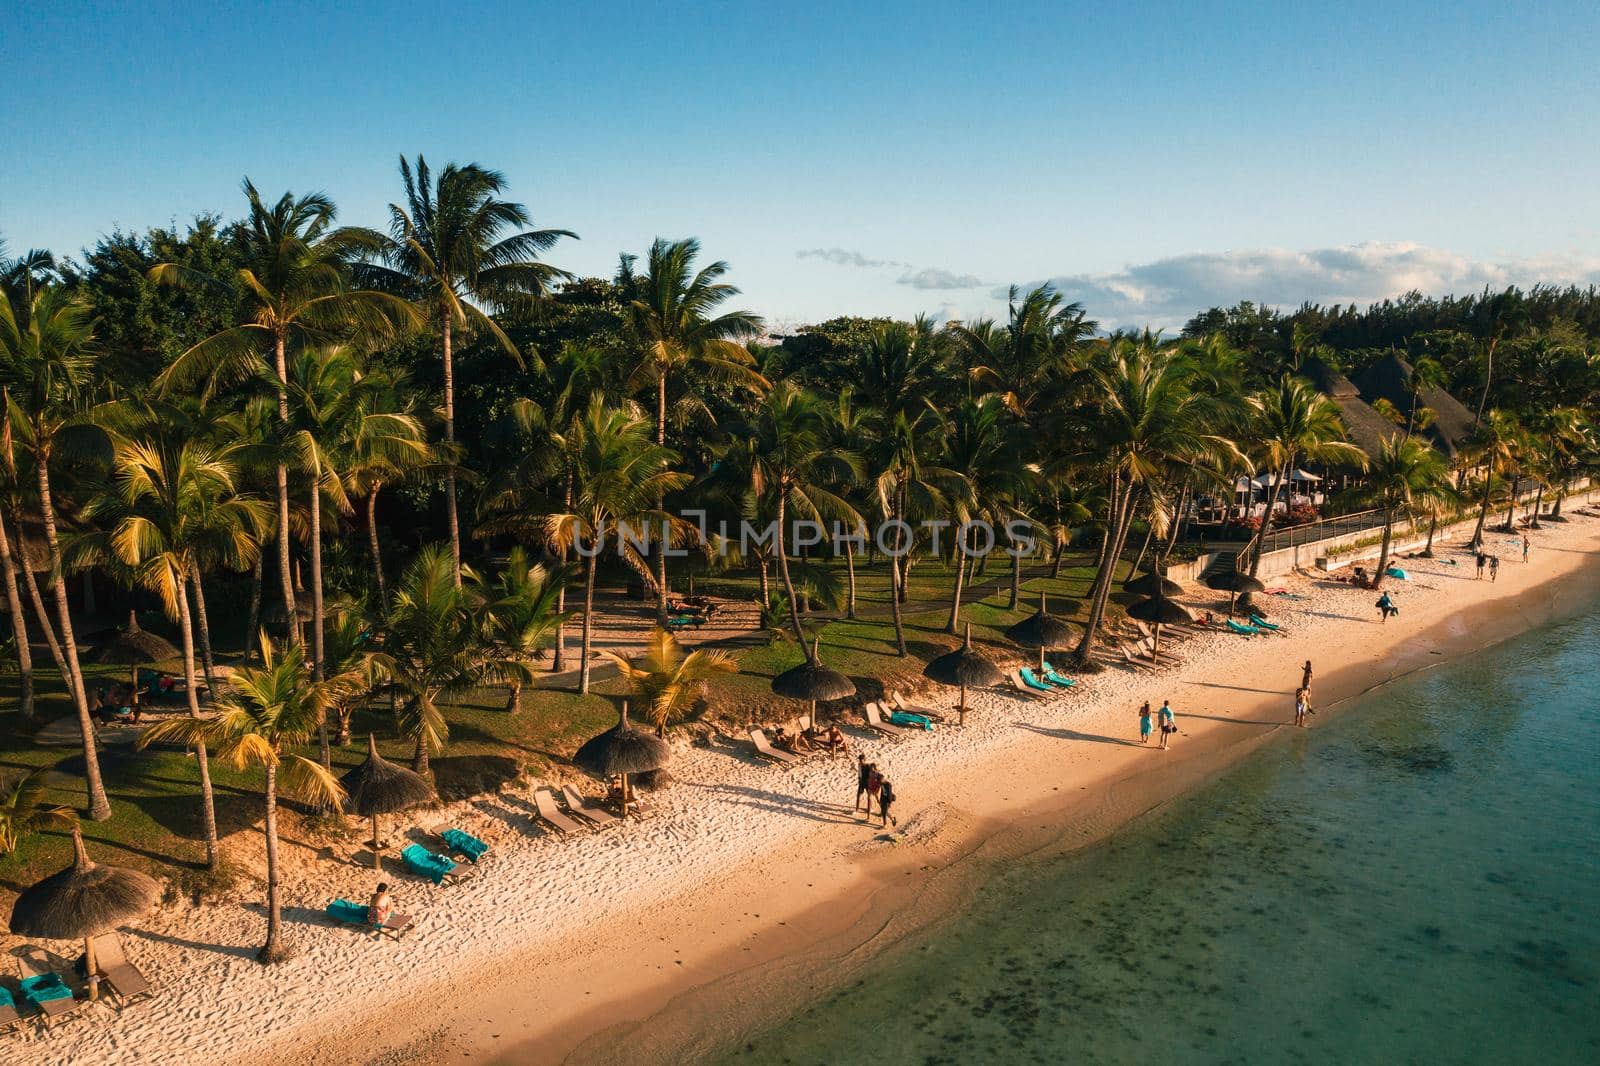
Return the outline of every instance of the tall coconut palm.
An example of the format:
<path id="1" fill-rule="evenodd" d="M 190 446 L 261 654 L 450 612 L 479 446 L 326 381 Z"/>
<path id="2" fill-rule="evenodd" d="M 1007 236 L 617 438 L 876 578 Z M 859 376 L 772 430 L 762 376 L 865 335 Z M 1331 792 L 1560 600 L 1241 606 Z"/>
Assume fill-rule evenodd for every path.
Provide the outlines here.
<path id="1" fill-rule="evenodd" d="M 1484 470 L 1479 514 L 1469 548 L 1475 550 L 1483 544 L 1486 521 L 1497 476 L 1513 474 L 1523 436 L 1522 428 L 1513 414 L 1498 408 L 1490 408 L 1484 412 L 1462 450 L 1471 460 L 1482 465 Z M 1515 495 L 1514 484 L 1509 494 L 1514 507 Z"/>
<path id="2" fill-rule="evenodd" d="M 594 589 L 598 562 L 602 552 L 611 552 L 650 585 L 654 580 L 640 545 L 650 528 L 667 529 L 669 541 L 681 543 L 695 532 L 687 523 L 660 510 L 655 503 L 668 492 L 688 484 L 688 475 L 669 469 L 677 454 L 652 441 L 649 422 L 624 410 L 608 409 L 597 395 L 582 420 L 573 428 L 570 455 L 573 486 L 571 509 L 544 517 L 544 535 L 549 546 L 558 551 L 575 550 L 582 560 L 584 576 L 584 603 L 580 645 L 579 692 L 589 692 Z"/>
<path id="3" fill-rule="evenodd" d="M 866 453 L 875 416 L 871 410 L 857 403 L 853 386 L 846 386 L 836 395 L 829 412 L 829 434 L 833 447 L 842 453 L 860 457 Z M 859 474 L 852 472 L 848 480 L 829 485 L 859 516 L 849 528 L 850 535 L 843 538 L 847 573 L 846 619 L 856 619 L 857 589 L 855 548 L 857 537 L 864 539 L 867 535 L 865 524 L 859 517 L 863 508 L 867 506 Z"/>
<path id="4" fill-rule="evenodd" d="M 1251 577 L 1257 574 L 1270 530 L 1276 503 L 1290 472 L 1301 462 L 1311 461 L 1332 465 L 1345 465 L 1365 469 L 1368 458 L 1359 447 L 1349 442 L 1338 405 L 1305 379 L 1285 375 L 1275 386 L 1256 393 L 1250 400 L 1254 418 L 1250 433 L 1258 455 L 1272 477 L 1267 503 L 1250 568 Z"/>
<path id="5" fill-rule="evenodd" d="M 673 242 L 657 237 L 649 251 L 645 273 L 633 280 L 636 294 L 629 307 L 630 321 L 640 353 L 631 384 L 638 388 L 652 387 L 656 397 L 656 444 L 665 448 L 669 382 L 676 376 L 690 373 L 710 382 L 728 384 L 759 392 L 769 384 L 754 370 L 754 361 L 743 342 L 760 333 L 765 326 L 759 317 L 746 311 L 719 311 L 720 306 L 739 293 L 739 289 L 721 280 L 730 269 L 720 260 L 695 270 L 701 246 L 692 238 Z M 665 546 L 657 544 L 654 549 L 658 621 L 665 622 L 668 589 Z M 656 500 L 657 509 L 663 508 L 663 500 Z"/>
<path id="6" fill-rule="evenodd" d="M 939 338 L 928 321 L 919 317 L 912 325 L 900 322 L 880 323 L 873 328 L 864 346 L 852 361 L 849 370 L 858 401 L 890 421 L 903 413 L 913 418 L 946 374 Z"/>
<path id="7" fill-rule="evenodd" d="M 51 467 L 58 444 L 69 427 L 82 421 L 80 416 L 88 402 L 97 348 L 93 318 L 88 305 L 56 284 L 27 288 L 19 315 L 10 296 L 0 299 L 0 385 L 4 390 L 7 438 L 16 433 L 33 455 L 38 485 L 39 506 L 50 562 L 50 583 L 55 603 L 68 689 L 77 711 L 84 752 L 88 817 L 97 822 L 110 817 L 111 809 L 104 789 L 69 605 L 51 481 Z"/>
<path id="8" fill-rule="evenodd" d="M 315 346 L 355 336 L 369 343 L 393 336 L 415 324 L 412 307 L 394 295 L 351 285 L 348 266 L 355 257 L 375 248 L 369 231 L 335 226 L 337 210 L 331 200 L 318 192 L 297 197 L 287 192 L 269 207 L 248 178 L 242 183 L 249 206 L 249 217 L 234 229 L 233 243 L 240 262 L 234 281 L 246 296 L 240 322 L 184 351 L 156 380 L 162 390 L 182 389 L 204 379 L 210 389 L 255 378 L 264 360 L 276 380 L 278 420 L 289 422 L 288 357 L 292 347 Z M 280 460 L 276 465 L 278 520 L 278 565 L 284 609 L 292 637 L 299 639 L 290 534 L 290 496 L 287 464 Z M 178 263 L 162 263 L 151 270 L 152 277 L 164 284 L 218 286 L 222 283 Z"/>
<path id="9" fill-rule="evenodd" d="M 962 518 L 988 524 L 991 546 L 1001 536 L 1012 542 L 1013 523 L 1032 524 L 1019 504 L 1027 479 L 1018 437 L 1006 432 L 1007 400 L 991 392 L 980 399 L 967 399 L 958 404 L 951 419 L 943 462 L 964 478 Z M 958 541 L 955 547 L 956 574 L 946 633 L 958 633 L 965 573 L 975 565 L 973 553 L 980 546 L 971 542 L 972 532 L 962 533 L 957 521 Z M 1011 542 L 1013 610 L 1020 591 L 1021 552 L 1017 544 Z"/>
<path id="10" fill-rule="evenodd" d="M 308 680 L 303 648 L 295 645 L 279 653 L 263 636 L 260 668 L 242 668 L 231 676 L 229 695 L 217 703 L 218 717 L 209 720 L 172 718 L 148 728 L 140 738 L 140 745 L 161 741 L 189 744 L 200 750 L 214 744 L 219 759 L 240 770 L 259 765 L 263 770 L 264 830 L 267 878 L 267 937 L 256 958 L 264 964 L 286 959 L 294 952 L 283 938 L 279 887 L 281 873 L 278 853 L 277 802 L 280 793 L 318 807 L 333 807 L 344 800 L 344 792 L 334 774 L 317 762 L 290 750 L 308 743 L 324 715 L 331 697 L 329 685 Z"/>
<path id="11" fill-rule="evenodd" d="M 891 611 L 896 637 L 897 655 L 907 656 L 902 608 L 909 574 L 909 556 L 914 540 L 907 527 L 915 520 L 936 517 L 948 511 L 950 495 L 964 490 L 965 482 L 959 473 L 929 460 L 940 453 L 936 441 L 945 428 L 931 407 L 918 411 L 897 413 L 887 424 L 870 463 L 878 472 L 875 484 L 878 509 L 892 535 L 885 548 L 889 558 Z"/>
<path id="12" fill-rule="evenodd" d="M 1047 283 L 1022 294 L 1016 285 L 1009 290 L 1007 321 L 1003 328 L 995 328 L 984 318 L 969 326 L 957 325 L 951 329 L 968 350 L 969 376 L 977 393 L 995 395 L 1014 416 L 1026 421 L 1032 417 L 1042 393 L 1069 371 L 1075 358 L 1098 324 L 1088 319 L 1081 304 L 1068 302 Z"/>
<path id="13" fill-rule="evenodd" d="M 1444 501 L 1452 494 L 1448 463 L 1439 451 L 1414 436 L 1386 438 L 1367 471 L 1368 493 L 1384 514 L 1384 526 L 1374 587 L 1380 587 L 1387 575 L 1394 524 L 1406 511 Z"/>
<path id="14" fill-rule="evenodd" d="M 685 653 L 682 647 L 668 631 L 657 628 L 652 634 L 643 653 L 635 657 L 627 657 L 608 651 L 603 653 L 616 664 L 632 695 L 644 705 L 660 736 L 664 736 L 666 726 L 691 708 L 707 681 L 717 676 L 738 672 L 738 664 L 727 651 L 704 649 Z"/>
<path id="15" fill-rule="evenodd" d="M 92 502 L 88 511 L 106 531 L 80 540 L 79 548 L 89 559 L 109 558 L 132 569 L 138 582 L 158 594 L 169 616 L 179 621 L 189 717 L 200 720 L 195 649 L 195 627 L 187 590 L 204 556 L 219 559 L 236 570 L 249 566 L 259 554 L 259 539 L 270 525 L 270 509 L 265 501 L 236 493 L 229 447 L 213 448 L 175 434 L 149 441 L 117 440 L 114 447 L 114 481 L 110 490 Z M 219 863 L 213 791 L 205 743 L 195 744 L 208 866 L 215 870 Z"/>
<path id="16" fill-rule="evenodd" d="M 349 422 L 344 436 L 338 441 L 347 496 L 364 500 L 365 523 L 379 605 L 388 598 L 377 521 L 378 496 L 385 486 L 400 483 L 424 469 L 435 458 L 416 410 L 416 398 L 405 375 L 369 367 L 362 380 L 358 408 Z"/>
<path id="17" fill-rule="evenodd" d="M 516 546 L 511 549 L 504 567 L 485 591 L 485 637 L 493 651 L 493 660 L 508 684 L 507 712 L 521 712 L 524 686 L 533 680 L 532 668 L 536 657 L 549 645 L 564 620 L 564 612 L 557 606 L 569 576 L 566 570 L 552 570 L 532 564 L 524 547 Z"/>
<path id="18" fill-rule="evenodd" d="M 449 164 L 435 177 L 420 153 L 414 167 L 402 156 L 399 164 L 406 201 L 390 205 L 389 235 L 381 244 L 380 255 L 363 266 L 359 274 L 375 285 L 415 300 L 424 317 L 440 333 L 446 454 L 452 459 L 456 440 L 454 352 L 455 339 L 485 333 L 499 348 L 520 361 L 520 350 L 485 309 L 504 310 L 547 295 L 552 285 L 570 275 L 538 258 L 563 238 L 577 235 L 561 229 L 527 229 L 531 217 L 524 205 L 501 198 L 507 183 L 502 173 L 474 164 Z M 455 466 L 445 467 L 447 514 L 454 579 L 460 584 L 461 551 Z"/>

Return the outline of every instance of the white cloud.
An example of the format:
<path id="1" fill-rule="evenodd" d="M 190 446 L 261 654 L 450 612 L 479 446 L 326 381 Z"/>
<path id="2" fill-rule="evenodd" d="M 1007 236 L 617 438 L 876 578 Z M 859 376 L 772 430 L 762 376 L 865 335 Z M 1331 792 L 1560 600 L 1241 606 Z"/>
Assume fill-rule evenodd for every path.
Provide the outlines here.
<path id="1" fill-rule="evenodd" d="M 925 268 L 914 272 L 908 272 L 897 280 L 897 284 L 905 285 L 921 290 L 944 290 L 977 288 L 985 284 L 981 278 L 970 274 L 959 274 L 939 268 Z"/>
<path id="2" fill-rule="evenodd" d="M 1064 275 L 1048 279 L 1067 299 L 1083 302 L 1090 316 L 1108 327 L 1178 328 L 1198 311 L 1248 300 L 1273 307 L 1294 308 L 1303 302 L 1365 305 L 1416 290 L 1426 295 L 1462 294 L 1512 285 L 1554 284 L 1600 284 L 1600 256 L 1552 255 L 1498 262 L 1483 261 L 1409 242 L 1367 242 L 1306 251 L 1264 249 L 1188 254 L 1130 266 L 1112 273 Z"/>
<path id="3" fill-rule="evenodd" d="M 795 253 L 798 259 L 820 259 L 835 265 L 871 269 L 892 268 L 903 272 L 895 283 L 920 290 L 950 290 L 980 288 L 986 284 L 981 278 L 970 274 L 960 274 L 940 268 L 917 268 L 911 264 L 896 260 L 871 258 L 857 251 L 837 247 L 800 250 Z"/>
<path id="4" fill-rule="evenodd" d="M 824 249 L 819 248 L 797 251 L 795 256 L 800 259 L 817 258 L 839 265 L 866 268 L 880 268 L 884 267 L 909 268 L 908 264 L 892 260 L 874 259 L 865 256 L 860 252 L 836 247 Z"/>

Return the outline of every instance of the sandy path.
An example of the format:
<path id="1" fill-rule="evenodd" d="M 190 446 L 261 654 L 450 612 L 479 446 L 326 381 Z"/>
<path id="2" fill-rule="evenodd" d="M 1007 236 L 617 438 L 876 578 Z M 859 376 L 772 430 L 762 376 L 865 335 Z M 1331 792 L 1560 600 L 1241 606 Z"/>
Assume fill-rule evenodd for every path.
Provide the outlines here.
<path id="1" fill-rule="evenodd" d="M 420 824 L 452 822 L 491 841 L 494 858 L 466 885 L 438 888 L 399 873 L 400 902 L 418 924 L 400 943 L 380 942 L 320 922 L 321 907 L 335 894 L 364 899 L 374 881 L 372 871 L 324 860 L 298 847 L 285 913 L 302 954 L 284 965 L 264 969 L 250 958 L 262 932 L 258 906 L 167 908 L 124 937 L 129 955 L 151 977 L 157 996 L 122 1012 L 97 1003 L 46 1035 L 32 1029 L 0 1039 L 0 1060 L 46 1064 L 293 1061 L 317 1063 L 558 1060 L 597 1029 L 613 1030 L 585 1046 L 583 1057 L 609 1061 L 608 1040 L 665 1007 L 689 988 L 761 973 L 798 996 L 816 981 L 785 963 L 890 932 L 882 887 L 932 881 L 1005 824 L 1032 823 L 1058 831 L 1066 817 L 1087 840 L 1214 770 L 1219 762 L 1280 729 L 1303 658 L 1318 662 L 1318 704 L 1543 620 L 1560 592 L 1568 602 L 1587 592 L 1600 542 L 1600 521 L 1575 516 L 1535 534 L 1534 560 L 1524 566 L 1506 541 L 1499 583 L 1473 581 L 1470 567 L 1406 560 L 1415 580 L 1395 586 L 1401 617 L 1379 627 L 1369 592 L 1301 578 L 1286 581 L 1303 599 L 1274 599 L 1289 635 L 1253 638 L 1208 633 L 1176 647 L 1181 663 L 1157 673 L 1109 669 L 1060 699 L 1032 703 L 999 693 L 977 694 L 966 727 L 898 741 L 857 740 L 896 782 L 905 841 L 888 847 L 849 810 L 855 772 L 849 759 L 818 759 L 789 771 L 756 764 L 739 748 L 682 748 L 673 770 L 683 784 L 656 798 L 652 815 L 636 824 L 576 839 L 557 839 L 535 828 L 525 788 L 420 816 Z M 1138 744 L 1135 704 L 1172 698 L 1183 733 L 1165 754 Z M 670 1025 L 662 1025 L 659 1045 L 633 1036 L 634 1062 L 673 1057 Z"/>

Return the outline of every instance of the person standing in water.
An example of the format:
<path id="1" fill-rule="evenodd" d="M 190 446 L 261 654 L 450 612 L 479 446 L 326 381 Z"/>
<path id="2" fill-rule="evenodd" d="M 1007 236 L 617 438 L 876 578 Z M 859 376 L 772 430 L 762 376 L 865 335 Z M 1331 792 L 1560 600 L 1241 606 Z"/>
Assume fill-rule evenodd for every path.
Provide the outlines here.
<path id="1" fill-rule="evenodd" d="M 1294 716 L 1294 725 L 1303 728 L 1306 724 L 1306 717 L 1308 710 L 1308 694 L 1305 688 L 1298 688 L 1295 693 Z"/>
<path id="2" fill-rule="evenodd" d="M 1139 715 L 1141 744 L 1147 744 L 1152 730 L 1151 708 L 1149 702 L 1144 702 L 1139 710 Z"/>
<path id="3" fill-rule="evenodd" d="M 1161 731 L 1160 748 L 1164 749 L 1168 748 L 1170 736 L 1176 733 L 1177 729 L 1175 722 L 1175 717 L 1168 700 L 1164 700 L 1159 712 Z"/>

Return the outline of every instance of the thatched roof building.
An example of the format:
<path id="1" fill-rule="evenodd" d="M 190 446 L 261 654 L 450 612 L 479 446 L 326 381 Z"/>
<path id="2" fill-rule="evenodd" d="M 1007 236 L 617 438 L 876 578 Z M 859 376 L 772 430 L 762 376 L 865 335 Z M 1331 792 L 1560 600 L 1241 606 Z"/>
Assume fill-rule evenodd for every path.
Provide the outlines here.
<path id="1" fill-rule="evenodd" d="M 1360 390 L 1349 379 L 1320 360 L 1312 359 L 1303 366 L 1302 373 L 1322 393 L 1334 401 L 1339 407 L 1350 440 L 1370 456 L 1377 456 L 1383 441 L 1404 434 L 1404 429 L 1379 413 L 1363 398 Z"/>
<path id="2" fill-rule="evenodd" d="M 1453 461 L 1457 457 L 1459 448 L 1472 432 L 1474 418 L 1470 410 L 1444 389 L 1426 388 L 1415 394 L 1411 387 L 1412 366 L 1395 352 L 1355 376 L 1354 383 L 1359 390 L 1361 398 L 1369 404 L 1379 398 L 1387 399 L 1409 422 L 1413 418 L 1412 404 L 1433 411 L 1433 422 L 1420 430 L 1420 434 Z"/>

